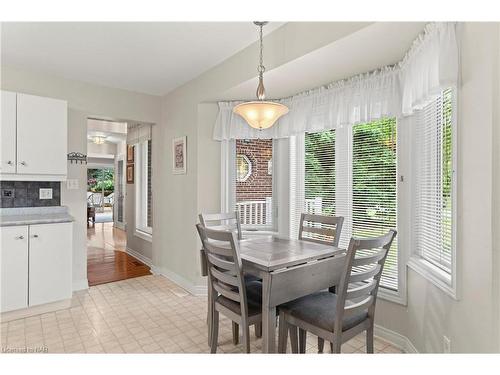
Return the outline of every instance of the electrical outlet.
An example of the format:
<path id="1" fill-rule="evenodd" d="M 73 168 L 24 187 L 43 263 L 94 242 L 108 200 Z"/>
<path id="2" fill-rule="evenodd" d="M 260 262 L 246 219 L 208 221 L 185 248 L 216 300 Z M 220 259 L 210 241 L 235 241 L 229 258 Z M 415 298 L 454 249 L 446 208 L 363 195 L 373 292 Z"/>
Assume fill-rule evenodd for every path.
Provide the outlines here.
<path id="1" fill-rule="evenodd" d="M 44 199 L 52 199 L 53 197 L 53 189 L 51 188 L 40 188 L 39 191 L 39 199 L 43 200 Z"/>
<path id="2" fill-rule="evenodd" d="M 447 336 L 443 336 L 443 352 L 446 353 L 451 353 L 451 341 Z"/>

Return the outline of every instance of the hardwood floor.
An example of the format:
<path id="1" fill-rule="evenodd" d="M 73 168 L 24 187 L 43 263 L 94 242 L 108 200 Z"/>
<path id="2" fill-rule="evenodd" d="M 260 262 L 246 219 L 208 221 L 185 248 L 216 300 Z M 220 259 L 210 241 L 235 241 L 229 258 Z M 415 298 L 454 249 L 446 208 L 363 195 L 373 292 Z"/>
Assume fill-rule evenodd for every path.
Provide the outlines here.
<path id="1" fill-rule="evenodd" d="M 88 281 L 90 286 L 102 284 L 151 274 L 149 267 L 126 253 L 126 233 L 122 230 L 113 227 L 113 223 L 96 223 L 95 226 L 87 229 L 87 267 Z"/>

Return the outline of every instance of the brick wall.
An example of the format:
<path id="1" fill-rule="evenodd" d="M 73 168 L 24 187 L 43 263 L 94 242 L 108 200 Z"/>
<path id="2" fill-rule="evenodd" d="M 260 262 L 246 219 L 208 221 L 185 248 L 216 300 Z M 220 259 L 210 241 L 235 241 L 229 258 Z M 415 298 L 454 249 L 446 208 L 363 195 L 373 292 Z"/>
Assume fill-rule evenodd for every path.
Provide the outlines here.
<path id="1" fill-rule="evenodd" d="M 236 140 L 236 155 L 245 155 L 249 159 L 252 166 L 252 170 L 251 174 L 246 181 L 240 182 L 236 182 L 236 202 L 251 200 L 265 200 L 266 197 L 272 197 L 272 175 L 268 173 L 268 163 L 272 158 L 272 140 Z"/>

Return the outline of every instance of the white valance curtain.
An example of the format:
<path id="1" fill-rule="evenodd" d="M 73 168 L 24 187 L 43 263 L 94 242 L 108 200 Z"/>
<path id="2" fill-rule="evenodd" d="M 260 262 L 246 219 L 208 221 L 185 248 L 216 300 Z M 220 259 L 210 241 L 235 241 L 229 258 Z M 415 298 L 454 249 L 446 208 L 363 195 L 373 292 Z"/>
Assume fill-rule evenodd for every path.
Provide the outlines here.
<path id="1" fill-rule="evenodd" d="M 415 41 L 401 62 L 393 66 L 382 68 L 376 71 L 360 75 L 286 98 L 277 100 L 289 107 L 289 113 L 281 118 L 273 127 L 261 131 L 250 127 L 240 116 L 233 113 L 233 107 L 242 102 L 219 102 L 219 110 L 214 129 L 214 140 L 281 138 L 308 132 L 314 132 L 367 122 L 387 117 L 397 117 L 410 115 L 416 110 L 420 109 L 439 95 L 443 89 L 456 85 L 458 74 L 458 48 L 454 23 L 431 23 L 426 26 L 423 32 Z"/>

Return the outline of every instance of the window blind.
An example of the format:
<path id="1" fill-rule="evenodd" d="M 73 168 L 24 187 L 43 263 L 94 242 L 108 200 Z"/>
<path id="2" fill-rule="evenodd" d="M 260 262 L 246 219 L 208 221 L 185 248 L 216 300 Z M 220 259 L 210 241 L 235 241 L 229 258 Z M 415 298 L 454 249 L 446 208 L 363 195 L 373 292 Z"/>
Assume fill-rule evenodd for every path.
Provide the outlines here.
<path id="1" fill-rule="evenodd" d="M 452 266 L 452 248 L 453 244 L 452 229 L 452 214 L 453 210 L 452 193 L 453 188 L 452 129 L 453 89 L 447 89 L 435 100 L 418 112 L 414 129 L 415 152 L 413 156 L 415 168 L 414 174 L 415 186 L 413 217 L 415 230 L 414 235 L 414 248 L 418 255 L 451 276 Z"/>
<path id="2" fill-rule="evenodd" d="M 274 227 L 273 208 L 276 202 L 273 201 L 273 139 L 257 139 L 247 140 L 239 139 L 235 141 L 234 155 L 230 160 L 234 161 L 233 168 L 233 172 L 231 175 L 232 188 L 234 199 L 234 208 L 239 214 L 242 228 L 248 230 L 272 230 Z"/>
<path id="3" fill-rule="evenodd" d="M 392 228 L 397 229 L 397 186 L 396 119 L 386 119 L 379 121 L 356 125 L 352 129 L 352 236 L 362 238 L 380 236 Z M 397 239 L 392 245 L 387 257 L 380 283 L 383 287 L 394 290 L 398 290 L 398 262 Z"/>

